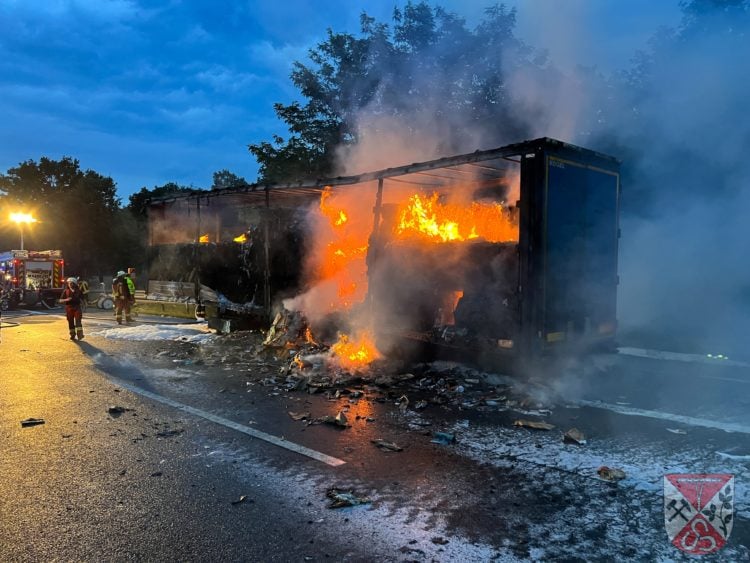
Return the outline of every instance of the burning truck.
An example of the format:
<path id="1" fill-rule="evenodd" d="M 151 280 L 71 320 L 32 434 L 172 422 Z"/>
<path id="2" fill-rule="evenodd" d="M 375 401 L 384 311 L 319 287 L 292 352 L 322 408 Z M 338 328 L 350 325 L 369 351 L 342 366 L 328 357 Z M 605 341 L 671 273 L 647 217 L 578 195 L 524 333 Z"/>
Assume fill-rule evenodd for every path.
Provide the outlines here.
<path id="1" fill-rule="evenodd" d="M 152 259 L 149 276 L 191 277 L 217 305 L 214 315 L 245 315 L 268 327 L 282 309 L 303 315 L 307 338 L 332 342 L 331 351 L 355 364 L 365 364 L 378 358 L 404 354 L 424 356 L 439 354 L 514 367 L 525 360 L 585 349 L 615 346 L 620 180 L 618 159 L 546 137 L 497 148 L 349 176 L 277 185 L 254 185 L 152 201 L 149 212 Z"/>

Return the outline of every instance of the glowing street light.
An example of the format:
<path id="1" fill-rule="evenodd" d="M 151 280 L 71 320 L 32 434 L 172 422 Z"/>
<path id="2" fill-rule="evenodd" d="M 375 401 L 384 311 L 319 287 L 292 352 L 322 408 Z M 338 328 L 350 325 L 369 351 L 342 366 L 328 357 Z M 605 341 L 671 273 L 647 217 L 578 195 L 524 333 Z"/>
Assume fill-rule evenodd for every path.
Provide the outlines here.
<path id="1" fill-rule="evenodd" d="M 37 219 L 30 214 L 26 213 L 10 213 L 10 220 L 18 224 L 20 231 L 20 250 L 24 250 L 23 233 L 23 225 L 37 222 Z"/>

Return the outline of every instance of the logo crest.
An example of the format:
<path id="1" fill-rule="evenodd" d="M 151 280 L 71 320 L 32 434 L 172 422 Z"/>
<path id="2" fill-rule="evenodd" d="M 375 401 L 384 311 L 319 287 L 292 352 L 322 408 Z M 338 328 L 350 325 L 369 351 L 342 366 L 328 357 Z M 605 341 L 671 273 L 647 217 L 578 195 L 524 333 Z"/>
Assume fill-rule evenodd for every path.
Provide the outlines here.
<path id="1" fill-rule="evenodd" d="M 732 530 L 734 505 L 734 476 L 729 474 L 669 474 L 664 476 L 664 511 L 666 531 L 672 544 L 680 550 L 695 555 L 706 555 L 719 550 L 725 545 Z"/>

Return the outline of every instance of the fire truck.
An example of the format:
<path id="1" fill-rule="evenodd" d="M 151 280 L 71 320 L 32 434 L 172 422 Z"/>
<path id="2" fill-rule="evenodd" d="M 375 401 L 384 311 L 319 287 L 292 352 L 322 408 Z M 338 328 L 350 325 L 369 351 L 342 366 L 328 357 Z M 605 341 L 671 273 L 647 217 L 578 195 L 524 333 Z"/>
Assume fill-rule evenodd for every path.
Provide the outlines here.
<path id="1" fill-rule="evenodd" d="M 20 306 L 33 306 L 40 304 L 47 308 L 53 308 L 59 299 L 65 286 L 64 263 L 61 250 L 45 250 L 41 251 L 23 250 L 0 251 L 0 278 L 2 293 L 0 300 L 0 306 L 4 309 Z"/>

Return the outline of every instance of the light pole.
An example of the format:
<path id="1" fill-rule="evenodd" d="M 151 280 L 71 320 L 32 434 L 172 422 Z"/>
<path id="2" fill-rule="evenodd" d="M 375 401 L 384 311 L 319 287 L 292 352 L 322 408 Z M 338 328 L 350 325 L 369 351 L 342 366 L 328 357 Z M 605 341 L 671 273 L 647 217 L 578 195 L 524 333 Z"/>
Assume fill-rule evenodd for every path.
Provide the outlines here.
<path id="1" fill-rule="evenodd" d="M 38 221 L 31 214 L 25 213 L 10 213 L 10 220 L 18 224 L 20 231 L 20 250 L 24 250 L 23 233 L 23 225 L 33 223 Z"/>

